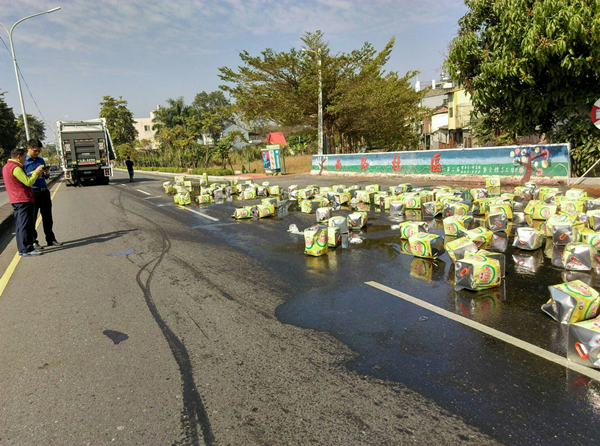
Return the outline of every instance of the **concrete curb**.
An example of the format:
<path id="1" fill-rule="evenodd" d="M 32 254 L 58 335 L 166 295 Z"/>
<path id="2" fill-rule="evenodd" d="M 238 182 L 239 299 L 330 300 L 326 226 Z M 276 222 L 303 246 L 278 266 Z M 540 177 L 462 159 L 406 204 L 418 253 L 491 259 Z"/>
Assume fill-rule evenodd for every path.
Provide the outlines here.
<path id="1" fill-rule="evenodd" d="M 12 232 L 14 225 L 14 218 L 13 209 L 10 203 L 6 203 L 0 207 L 0 238 L 4 238 L 8 233 Z M 64 175 L 62 173 L 48 180 L 46 184 L 50 185 L 52 184 Z"/>

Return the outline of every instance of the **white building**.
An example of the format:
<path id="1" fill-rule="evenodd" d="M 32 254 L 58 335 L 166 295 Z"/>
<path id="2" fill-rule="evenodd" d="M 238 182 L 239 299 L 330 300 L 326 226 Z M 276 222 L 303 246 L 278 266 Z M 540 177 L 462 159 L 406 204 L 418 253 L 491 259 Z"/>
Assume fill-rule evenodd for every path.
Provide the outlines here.
<path id="1" fill-rule="evenodd" d="M 152 149 L 156 149 L 159 147 L 155 141 L 155 137 L 156 131 L 152 129 L 154 124 L 152 122 L 154 118 L 156 112 L 154 110 L 150 112 L 150 118 L 134 118 L 135 122 L 134 126 L 138 132 L 137 141 L 150 140 L 150 145 Z"/>

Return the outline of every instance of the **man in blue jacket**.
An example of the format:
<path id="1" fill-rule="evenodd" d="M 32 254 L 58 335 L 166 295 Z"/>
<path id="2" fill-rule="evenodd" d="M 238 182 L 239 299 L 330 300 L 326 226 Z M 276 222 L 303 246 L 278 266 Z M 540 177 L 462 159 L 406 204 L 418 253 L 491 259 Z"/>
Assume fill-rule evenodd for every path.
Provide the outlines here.
<path id="1" fill-rule="evenodd" d="M 49 166 L 46 166 L 44 159 L 40 155 L 42 144 L 39 139 L 30 139 L 28 143 L 26 160 L 24 164 L 25 171 L 28 175 L 40 166 L 44 167 L 43 173 L 35 182 L 32 186 L 35 206 L 34 207 L 34 223 L 37 218 L 39 209 L 42 217 L 42 222 L 46 239 L 47 246 L 61 246 L 62 244 L 57 241 L 53 229 L 52 204 L 50 192 L 47 186 L 46 180 L 49 176 Z M 37 252 L 43 250 L 38 241 L 37 231 L 34 229 L 33 233 L 34 237 L 34 247 Z"/>

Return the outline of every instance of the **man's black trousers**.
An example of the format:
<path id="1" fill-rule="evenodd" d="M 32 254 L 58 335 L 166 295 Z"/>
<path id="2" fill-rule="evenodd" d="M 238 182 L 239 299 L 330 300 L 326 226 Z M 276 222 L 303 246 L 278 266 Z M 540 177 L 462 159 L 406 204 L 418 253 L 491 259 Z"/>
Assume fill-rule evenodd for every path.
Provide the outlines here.
<path id="1" fill-rule="evenodd" d="M 38 243 L 38 235 L 35 229 L 35 223 L 39 210 L 41 214 L 43 227 L 47 244 L 53 243 L 56 239 L 53 230 L 52 205 L 50 190 L 44 188 L 42 189 L 33 189 L 34 201 L 35 205 L 33 223 L 34 221 L 33 238 L 34 243 Z"/>
<path id="2" fill-rule="evenodd" d="M 30 203 L 13 203 L 12 206 L 14 211 L 15 225 L 16 229 L 15 231 L 18 250 L 21 254 L 29 252 L 33 250 L 33 236 L 35 223 L 34 216 L 34 203 L 28 202 Z"/>

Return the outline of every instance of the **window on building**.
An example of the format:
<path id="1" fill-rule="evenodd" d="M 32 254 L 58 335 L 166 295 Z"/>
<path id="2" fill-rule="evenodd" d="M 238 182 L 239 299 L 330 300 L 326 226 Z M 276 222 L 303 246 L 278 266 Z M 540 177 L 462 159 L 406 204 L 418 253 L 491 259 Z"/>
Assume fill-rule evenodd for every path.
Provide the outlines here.
<path id="1" fill-rule="evenodd" d="M 452 118 L 453 118 L 453 107 L 450 107 L 449 110 L 449 117 Z"/>
<path id="2" fill-rule="evenodd" d="M 151 130 L 150 126 L 148 125 L 144 125 L 144 131 L 146 131 L 146 132 Z"/>

